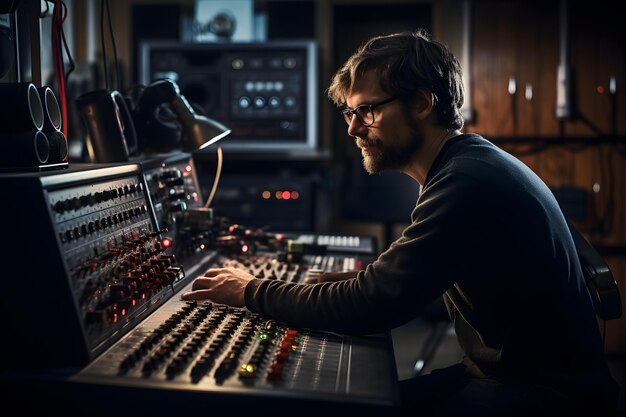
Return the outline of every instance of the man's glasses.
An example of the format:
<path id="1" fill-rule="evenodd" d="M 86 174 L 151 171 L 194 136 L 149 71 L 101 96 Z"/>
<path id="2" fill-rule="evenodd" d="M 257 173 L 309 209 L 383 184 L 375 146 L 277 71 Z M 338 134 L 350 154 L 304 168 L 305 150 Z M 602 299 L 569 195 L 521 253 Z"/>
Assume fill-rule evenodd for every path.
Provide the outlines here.
<path id="1" fill-rule="evenodd" d="M 364 126 L 367 127 L 371 126 L 375 121 L 374 110 L 377 106 L 378 107 L 393 101 L 398 98 L 394 96 L 374 104 L 364 104 L 360 105 L 353 109 L 347 108 L 343 109 L 342 113 L 347 124 L 350 125 L 353 117 L 355 115 L 360 123 Z"/>

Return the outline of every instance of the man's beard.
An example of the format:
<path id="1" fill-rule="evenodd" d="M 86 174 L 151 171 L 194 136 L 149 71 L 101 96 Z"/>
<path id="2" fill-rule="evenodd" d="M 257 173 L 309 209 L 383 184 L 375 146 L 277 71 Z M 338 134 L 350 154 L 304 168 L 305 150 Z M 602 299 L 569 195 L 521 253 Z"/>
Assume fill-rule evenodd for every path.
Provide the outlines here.
<path id="1" fill-rule="evenodd" d="M 368 154 L 364 155 L 362 162 L 365 169 L 369 174 L 378 173 L 387 170 L 401 170 L 407 166 L 422 145 L 423 141 L 421 135 L 416 131 L 412 131 L 410 138 L 403 143 L 397 144 L 383 144 L 383 142 L 377 139 L 361 141 L 367 146 Z"/>

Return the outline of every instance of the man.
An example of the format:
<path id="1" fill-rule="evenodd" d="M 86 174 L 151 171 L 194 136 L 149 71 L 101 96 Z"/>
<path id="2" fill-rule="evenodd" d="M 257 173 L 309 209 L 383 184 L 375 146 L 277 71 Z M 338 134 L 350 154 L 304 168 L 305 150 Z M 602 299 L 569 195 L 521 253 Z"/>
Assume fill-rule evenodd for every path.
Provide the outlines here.
<path id="1" fill-rule="evenodd" d="M 289 324 L 351 334 L 366 334 L 390 330 L 420 315 L 424 308 L 442 295 L 455 326 L 458 340 L 466 355 L 463 363 L 401 383 L 405 410 L 426 410 L 437 415 L 527 414 L 548 411 L 552 414 L 609 410 L 616 405 L 617 388 L 608 371 L 595 315 L 570 233 L 556 200 L 542 181 L 522 163 L 476 134 L 462 134 L 463 121 L 460 111 L 463 101 L 462 73 L 458 61 L 444 46 L 421 31 L 372 38 L 354 53 L 333 78 L 327 94 L 337 105 L 344 106 L 342 114 L 362 156 L 365 169 L 370 173 L 398 169 L 415 180 L 422 188 L 409 225 L 392 245 L 364 270 L 347 274 L 326 274 L 319 284 L 299 284 L 257 279 L 244 271 L 227 268 L 208 270 L 182 298 L 188 300 L 207 299 L 247 309 Z"/>

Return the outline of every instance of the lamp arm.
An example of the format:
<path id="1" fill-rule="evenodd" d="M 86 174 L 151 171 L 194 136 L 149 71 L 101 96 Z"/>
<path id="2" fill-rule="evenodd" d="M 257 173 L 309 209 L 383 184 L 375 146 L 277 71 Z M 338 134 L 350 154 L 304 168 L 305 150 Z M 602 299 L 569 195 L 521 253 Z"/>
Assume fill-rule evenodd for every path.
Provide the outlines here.
<path id="1" fill-rule="evenodd" d="M 170 103 L 176 100 L 177 97 L 180 96 L 180 90 L 178 86 L 174 81 L 167 79 L 162 79 L 154 82 L 144 89 L 141 94 L 141 99 L 150 103 Z"/>
<path id="2" fill-rule="evenodd" d="M 215 195 L 220 178 L 222 169 L 223 161 L 223 154 L 221 146 L 218 145 L 217 150 L 217 162 L 216 173 L 214 179 L 213 185 L 209 196 L 203 208 L 209 208 L 210 205 Z"/>
<path id="3" fill-rule="evenodd" d="M 185 97 L 179 94 L 174 97 L 170 102 L 170 106 L 174 112 L 178 117 L 182 125 L 186 128 L 191 128 L 195 121 L 198 116 L 189 103 Z"/>
<path id="4" fill-rule="evenodd" d="M 144 99 L 154 103 L 167 103 L 175 114 L 177 115 L 180 121 L 184 126 L 189 127 L 194 121 L 197 115 L 185 97 L 181 93 L 178 84 L 171 80 L 167 79 L 162 79 L 151 84 L 143 91 Z"/>

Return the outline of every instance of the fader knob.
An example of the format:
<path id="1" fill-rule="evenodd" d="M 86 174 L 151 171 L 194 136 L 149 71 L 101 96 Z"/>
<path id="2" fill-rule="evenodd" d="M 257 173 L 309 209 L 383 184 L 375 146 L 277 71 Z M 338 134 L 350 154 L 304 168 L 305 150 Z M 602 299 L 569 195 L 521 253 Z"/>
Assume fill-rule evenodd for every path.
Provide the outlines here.
<path id="1" fill-rule="evenodd" d="M 169 190 L 169 194 L 168 198 L 171 200 L 184 200 L 186 197 L 186 192 L 184 188 L 180 187 L 181 188 L 177 187 Z"/>
<path id="2" fill-rule="evenodd" d="M 59 200 L 61 201 L 57 201 L 54 205 L 54 210 L 59 213 L 62 213 L 68 210 L 69 209 L 69 205 L 67 201 L 68 200 Z"/>
<path id="3" fill-rule="evenodd" d="M 170 205 L 170 211 L 174 212 L 177 211 L 185 211 L 187 210 L 187 206 L 186 202 L 182 201 L 179 201 Z"/>
<path id="4" fill-rule="evenodd" d="M 80 197 L 80 202 L 83 207 L 93 205 L 94 199 L 94 198 L 92 194 L 87 194 L 89 195 L 84 195 Z"/>
<path id="5" fill-rule="evenodd" d="M 184 184 L 184 178 L 182 177 L 178 178 L 173 178 L 165 180 L 165 183 L 166 187 L 183 186 Z"/>
<path id="6" fill-rule="evenodd" d="M 130 286 L 126 285 L 121 285 L 111 285 L 110 290 L 111 302 L 115 302 L 127 300 L 131 294 L 131 290 Z"/>
<path id="7" fill-rule="evenodd" d="M 75 198 L 73 198 L 69 200 L 70 206 L 72 209 L 77 210 L 81 207 L 81 202 L 79 198 L 73 197 Z"/>
<path id="8" fill-rule="evenodd" d="M 177 168 L 173 168 L 171 169 L 165 170 L 161 173 L 160 177 L 162 180 L 176 178 L 180 178 L 183 176 L 182 171 Z"/>

